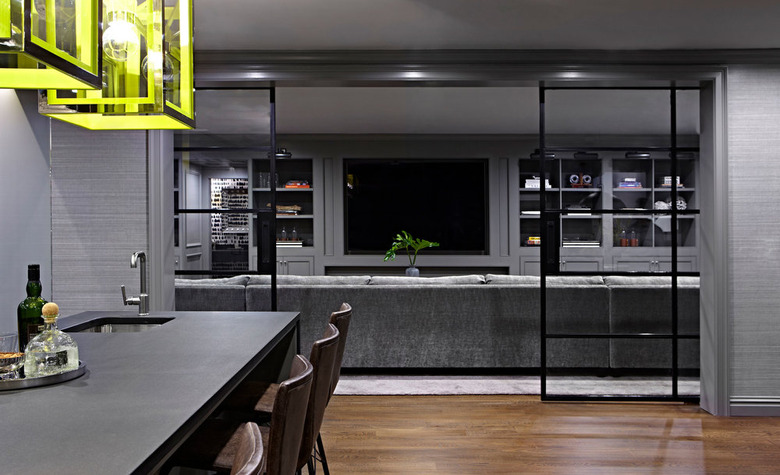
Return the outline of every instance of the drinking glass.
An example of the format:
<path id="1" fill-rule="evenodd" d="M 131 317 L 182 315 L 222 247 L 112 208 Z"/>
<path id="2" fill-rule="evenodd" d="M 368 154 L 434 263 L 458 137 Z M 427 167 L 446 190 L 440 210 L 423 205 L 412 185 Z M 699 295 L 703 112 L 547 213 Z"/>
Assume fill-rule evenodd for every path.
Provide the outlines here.
<path id="1" fill-rule="evenodd" d="M 23 364 L 24 354 L 19 352 L 18 339 L 18 334 L 15 332 L 0 333 L 0 380 L 11 379 L 15 379 L 19 377 L 18 371 Z"/>

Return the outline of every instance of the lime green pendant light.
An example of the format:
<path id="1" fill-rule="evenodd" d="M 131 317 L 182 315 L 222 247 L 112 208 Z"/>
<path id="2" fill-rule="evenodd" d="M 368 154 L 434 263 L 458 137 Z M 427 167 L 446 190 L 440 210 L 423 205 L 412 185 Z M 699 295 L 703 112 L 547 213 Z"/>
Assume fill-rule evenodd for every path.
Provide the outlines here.
<path id="1" fill-rule="evenodd" d="M 41 93 L 39 113 L 93 130 L 187 129 L 194 128 L 193 55 L 192 34 L 192 0 L 103 0 L 103 28 L 101 49 L 103 57 L 102 88 L 98 90 L 50 89 Z"/>
<path id="2" fill-rule="evenodd" d="M 94 89 L 100 87 L 101 58 L 99 47 L 99 36 L 100 0 L 0 0 L 0 88 L 28 89 L 57 88 L 81 89 L 88 88 Z"/>

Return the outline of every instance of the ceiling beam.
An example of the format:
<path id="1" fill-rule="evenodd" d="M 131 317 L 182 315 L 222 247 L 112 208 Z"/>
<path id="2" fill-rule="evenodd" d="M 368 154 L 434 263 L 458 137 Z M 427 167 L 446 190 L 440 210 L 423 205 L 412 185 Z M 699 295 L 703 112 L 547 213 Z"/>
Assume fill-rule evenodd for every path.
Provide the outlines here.
<path id="1" fill-rule="evenodd" d="M 697 84 L 698 72 L 731 64 L 780 64 L 780 49 L 751 49 L 747 50 L 468 50 L 294 51 L 199 51 L 195 53 L 195 87 L 225 86 L 238 87 L 278 86 L 405 86 L 534 86 L 541 80 L 554 82 L 589 81 L 595 85 L 608 85 L 614 81 L 642 80 L 634 84 L 640 87 L 665 86 L 675 79 L 681 86 Z"/>

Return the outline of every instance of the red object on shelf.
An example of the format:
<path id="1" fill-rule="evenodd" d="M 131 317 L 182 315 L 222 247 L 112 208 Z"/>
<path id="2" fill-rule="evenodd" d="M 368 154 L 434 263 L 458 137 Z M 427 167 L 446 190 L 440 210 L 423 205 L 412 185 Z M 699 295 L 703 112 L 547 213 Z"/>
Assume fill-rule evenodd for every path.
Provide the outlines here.
<path id="1" fill-rule="evenodd" d="M 306 181 L 302 180 L 290 180 L 285 184 L 284 188 L 292 189 L 309 188 L 310 188 L 310 184 Z"/>

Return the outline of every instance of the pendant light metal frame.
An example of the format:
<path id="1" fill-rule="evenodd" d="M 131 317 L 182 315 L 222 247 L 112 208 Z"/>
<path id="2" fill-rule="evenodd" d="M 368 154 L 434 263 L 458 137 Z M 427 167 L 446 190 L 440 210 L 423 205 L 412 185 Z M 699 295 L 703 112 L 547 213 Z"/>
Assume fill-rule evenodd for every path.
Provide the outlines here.
<path id="1" fill-rule="evenodd" d="M 96 91 L 82 91 L 52 90 L 42 91 L 39 103 L 39 113 L 93 130 L 194 129 L 194 78 L 192 33 L 193 27 L 192 0 L 176 0 L 172 6 L 165 6 L 165 0 L 146 0 L 132 16 L 136 19 L 135 23 L 141 33 L 139 42 L 144 48 L 129 53 L 125 62 L 108 57 L 101 46 L 103 61 L 103 89 Z M 165 67 L 166 60 L 170 63 L 167 82 Z M 171 29 L 178 24 L 178 34 Z M 103 22 L 112 12 L 106 11 Z M 104 35 L 109 25 L 103 24 Z M 146 58 L 143 67 L 142 58 Z"/>
<path id="2" fill-rule="evenodd" d="M 49 41 L 34 33 L 33 24 L 35 5 L 33 0 L 0 0 L 0 60 L 13 65 L 0 67 L 0 88 L 29 89 L 54 88 L 81 89 L 98 89 L 101 83 L 102 55 L 99 48 L 102 38 L 99 22 L 102 14 L 102 2 L 98 0 L 74 0 L 73 26 L 76 56 L 56 46 L 58 41 L 57 15 L 65 13 L 60 9 L 59 13 L 53 0 L 43 1 L 46 38 L 53 38 Z"/>

